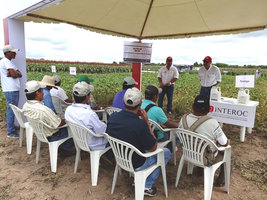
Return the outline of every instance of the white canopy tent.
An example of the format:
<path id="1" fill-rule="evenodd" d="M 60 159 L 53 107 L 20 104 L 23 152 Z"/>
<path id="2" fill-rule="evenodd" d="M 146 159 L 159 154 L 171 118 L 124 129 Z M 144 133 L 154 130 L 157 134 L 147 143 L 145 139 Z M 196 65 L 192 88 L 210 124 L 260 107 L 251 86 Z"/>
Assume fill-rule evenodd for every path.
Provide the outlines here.
<path id="1" fill-rule="evenodd" d="M 20 68 L 23 74 L 21 84 L 23 89 L 27 79 L 26 78 L 25 42 L 24 35 L 24 22 L 28 22 L 65 23 L 100 33 L 126 37 L 135 38 L 141 41 L 143 39 L 156 39 L 177 38 L 194 37 L 199 36 L 249 32 L 266 28 L 267 22 L 267 0 L 43 0 L 10 16 L 4 20 L 5 40 L 5 44 L 11 44 L 21 49 L 15 61 Z M 23 105 L 25 101 L 25 97 L 22 92 L 19 105 Z"/>

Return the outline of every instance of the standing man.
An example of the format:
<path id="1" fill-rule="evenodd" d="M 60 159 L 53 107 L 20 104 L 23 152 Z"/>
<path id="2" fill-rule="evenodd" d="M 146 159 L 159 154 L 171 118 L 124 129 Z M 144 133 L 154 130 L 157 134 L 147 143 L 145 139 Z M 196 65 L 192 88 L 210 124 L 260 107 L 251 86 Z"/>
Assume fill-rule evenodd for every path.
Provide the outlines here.
<path id="1" fill-rule="evenodd" d="M 158 106 L 162 108 L 164 96 L 166 93 L 168 101 L 167 106 L 167 113 L 170 114 L 171 114 L 172 110 L 172 103 L 174 87 L 174 82 L 179 78 L 179 74 L 177 68 L 172 65 L 172 57 L 167 57 L 166 62 L 166 66 L 160 68 L 158 75 L 158 79 L 160 87 L 161 89 L 162 87 L 162 93 L 159 94 L 158 105 Z"/>
<path id="2" fill-rule="evenodd" d="M 0 62 L 0 69 L 1 83 L 2 91 L 4 92 L 6 99 L 7 115 L 6 113 L 7 129 L 7 137 L 14 138 L 18 138 L 19 136 L 20 135 L 16 133 L 14 122 L 15 116 L 12 110 L 9 106 L 9 104 L 14 104 L 12 105 L 18 106 L 19 96 L 20 84 L 20 80 L 18 79 L 22 77 L 21 73 L 18 69 L 11 61 L 13 58 L 14 60 L 16 56 L 16 52 L 20 50 L 19 49 L 15 49 L 12 45 L 7 45 L 3 47 L 3 52 L 5 56 Z"/>
<path id="3" fill-rule="evenodd" d="M 211 64 L 212 63 L 212 59 L 210 56 L 206 56 L 203 61 L 203 65 L 205 65 L 201 67 L 198 72 L 198 76 L 200 81 L 201 87 L 200 91 L 200 95 L 204 95 L 208 96 L 209 99 L 210 97 L 210 91 L 212 86 L 216 86 L 217 84 L 221 82 L 221 73 L 218 67 Z"/>
<path id="4" fill-rule="evenodd" d="M 107 126 L 107 134 L 118 139 L 129 143 L 134 146 L 143 153 L 148 152 L 154 152 L 157 148 L 157 141 L 155 136 L 150 126 L 148 118 L 146 112 L 140 108 L 142 101 L 142 93 L 136 88 L 130 88 L 126 90 L 123 101 L 125 105 L 125 109 L 120 112 L 116 112 L 111 115 L 108 121 Z M 135 171 L 137 171 L 145 169 L 157 162 L 157 155 L 152 156 L 147 158 L 141 157 L 134 153 L 132 160 Z M 155 186 L 153 186 L 161 172 L 160 168 L 157 168 L 147 177 L 144 190 L 144 195 L 155 196 L 157 191 Z M 166 165 L 170 158 L 171 154 L 167 148 L 163 148 L 164 153 L 165 165 Z"/>

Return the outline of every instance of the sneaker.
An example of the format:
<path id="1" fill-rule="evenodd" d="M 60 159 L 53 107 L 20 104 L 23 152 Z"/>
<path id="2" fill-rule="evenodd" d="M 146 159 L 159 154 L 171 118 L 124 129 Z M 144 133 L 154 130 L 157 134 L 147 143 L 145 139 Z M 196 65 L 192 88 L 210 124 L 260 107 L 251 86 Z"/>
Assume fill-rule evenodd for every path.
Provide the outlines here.
<path id="1" fill-rule="evenodd" d="M 19 134 L 17 133 L 10 133 L 12 134 L 8 134 L 7 137 L 10 138 L 19 138 Z"/>
<path id="2" fill-rule="evenodd" d="M 144 195 L 151 196 L 155 196 L 157 192 L 157 191 L 156 187 L 152 186 L 152 188 L 145 188 L 144 193 Z"/>

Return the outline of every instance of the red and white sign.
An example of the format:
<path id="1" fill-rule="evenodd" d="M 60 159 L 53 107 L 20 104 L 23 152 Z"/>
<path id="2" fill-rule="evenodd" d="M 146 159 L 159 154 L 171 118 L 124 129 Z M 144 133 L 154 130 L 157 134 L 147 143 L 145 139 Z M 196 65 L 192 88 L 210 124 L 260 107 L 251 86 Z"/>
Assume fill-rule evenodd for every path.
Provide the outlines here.
<path id="1" fill-rule="evenodd" d="M 152 43 L 148 43 L 130 42 L 124 42 L 124 53 L 123 58 L 124 62 L 128 62 L 133 63 L 131 62 L 140 63 L 150 63 L 152 51 Z"/>
<path id="2" fill-rule="evenodd" d="M 249 104 L 243 105 L 245 104 L 236 104 L 236 99 L 232 99 L 233 103 L 229 103 L 230 101 L 225 102 L 223 101 L 210 101 L 210 111 L 208 115 L 214 118 L 219 122 L 230 124 L 247 127 L 253 128 L 255 119 L 256 107 L 259 103 L 255 101 L 250 101 Z M 226 98 L 229 99 L 231 98 Z"/>

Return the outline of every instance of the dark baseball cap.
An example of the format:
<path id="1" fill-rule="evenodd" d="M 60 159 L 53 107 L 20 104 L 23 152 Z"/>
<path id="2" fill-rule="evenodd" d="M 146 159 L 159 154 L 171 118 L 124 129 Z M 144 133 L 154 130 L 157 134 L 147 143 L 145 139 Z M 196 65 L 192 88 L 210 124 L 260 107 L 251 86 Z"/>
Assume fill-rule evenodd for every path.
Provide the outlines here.
<path id="1" fill-rule="evenodd" d="M 199 110 L 204 110 L 202 111 L 207 110 L 210 108 L 209 98 L 207 96 L 203 95 L 200 95 L 196 96 L 196 97 L 194 101 L 194 108 L 198 109 Z"/>

